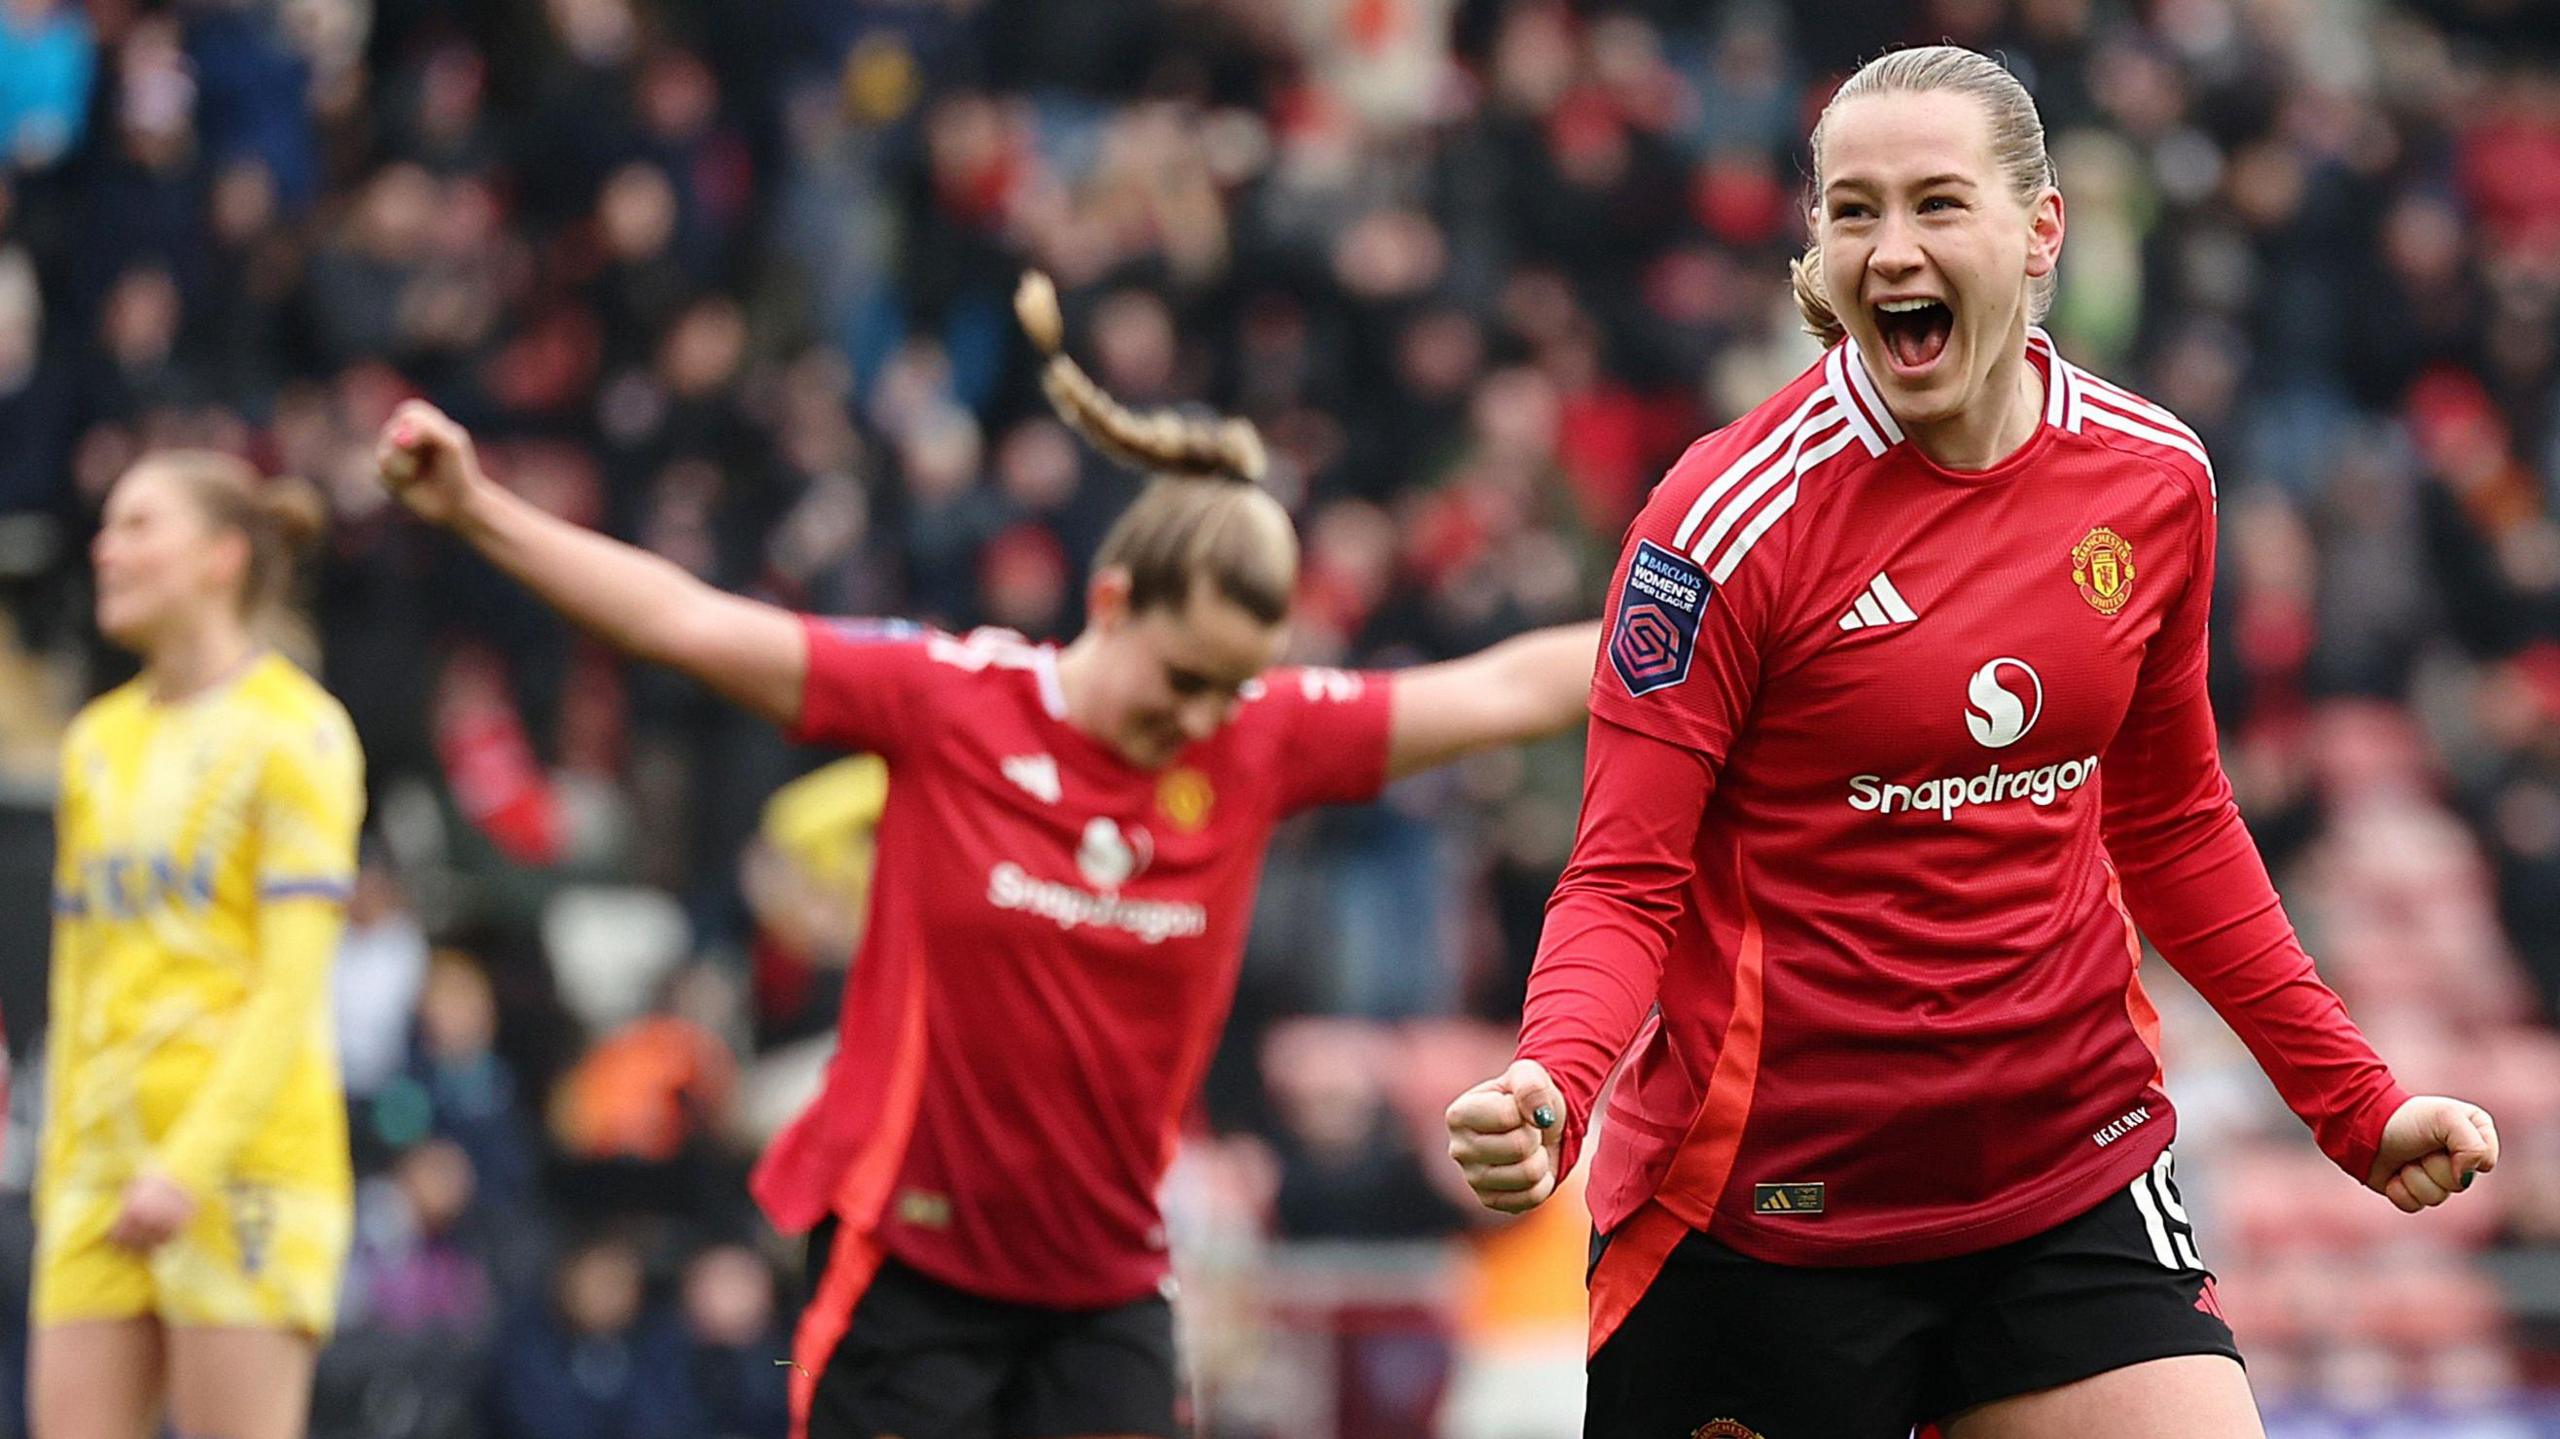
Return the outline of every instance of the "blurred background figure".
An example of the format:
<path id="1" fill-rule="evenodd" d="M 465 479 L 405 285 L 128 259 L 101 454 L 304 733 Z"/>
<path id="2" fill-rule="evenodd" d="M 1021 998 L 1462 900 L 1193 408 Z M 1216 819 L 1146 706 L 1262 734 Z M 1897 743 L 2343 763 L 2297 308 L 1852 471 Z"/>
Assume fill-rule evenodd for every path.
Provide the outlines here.
<path id="1" fill-rule="evenodd" d="M 2054 331 L 2067 355 L 2176 409 L 2217 455 L 2224 527 L 2213 686 L 2233 782 L 2312 953 L 2410 1084 L 2471 1095 L 2498 1114 L 2509 1150 L 2482 1203 L 2392 1228 L 2390 1242 L 2172 974 L 2155 973 L 2198 1220 L 2275 1435 L 2517 1434 L 2560 1417 L 2560 505 L 2560 30 L 2533 4 L 1762 0 L 1099 0 L 435 3 L 0 0 L 0 933 L 43 933 L 56 750 L 69 713 L 131 670 L 92 629 L 84 552 L 108 486 L 146 447 L 205 444 L 311 480 L 331 502 L 303 642 L 369 756 L 369 852 L 334 984 L 360 1197 L 342 1340 L 322 1359 L 315 1434 L 460 1436 L 621 1403 L 495 1362 L 504 1323 L 570 1352 L 663 1354 L 691 1396 L 687 1433 L 760 1433 L 743 1268 L 694 1299 L 693 1256 L 742 1244 L 776 1275 L 800 1257 L 744 1223 L 730 1177 L 814 1087 L 863 910 L 871 788 L 676 679 L 601 656 L 459 548 L 386 516 L 370 469 L 374 433 L 400 399 L 424 395 L 484 436 L 492 468 L 545 508 L 642 544 L 709 580 L 799 607 L 1057 632 L 1134 480 L 1082 452 L 1048 415 L 1005 303 L 1025 264 L 1058 276 L 1081 358 L 1125 397 L 1250 415 L 1306 542 L 1292 660 L 1362 666 L 1446 657 L 1595 607 L 1624 524 L 1679 450 L 1805 364 L 1782 263 L 1799 249 L 1803 119 L 1857 61 L 1892 43 L 1946 38 L 2004 54 L 2037 96 L 2073 208 Z M 1502 1056 L 1580 790 L 1569 739 L 1400 783 L 1372 808 L 1313 817 L 1274 845 L 1233 1022 L 1167 1189 L 1202 1430 L 1225 1439 L 1327 1439 L 1375 1416 L 1488 1439 L 1573 1435 L 1577 1417 L 1537 1406 L 1579 1361 L 1578 1240 L 1434 1216 L 1438 1107 Z M 606 1231 L 640 1257 L 635 1316 L 592 1344 L 553 1298 L 561 1245 Z M 41 1110 L 42 956 L 0 968 L 21 1113 Z M 1311 1018 L 1346 1074 L 1272 1086 L 1263 1057 Z M 0 1283 L 25 1284 L 9 1208 L 30 1128 L 0 1151 Z M 0 1433 L 20 1422 L 0 1359 Z"/>
<path id="2" fill-rule="evenodd" d="M 488 1432 L 503 1439 L 674 1439 L 703 1432 L 695 1405 L 682 1330 L 672 1317 L 650 1303 L 641 1253 L 620 1238 L 595 1238 L 569 1251 L 557 1268 L 550 1291 L 522 1306 L 500 1329 L 487 1403 Z"/>

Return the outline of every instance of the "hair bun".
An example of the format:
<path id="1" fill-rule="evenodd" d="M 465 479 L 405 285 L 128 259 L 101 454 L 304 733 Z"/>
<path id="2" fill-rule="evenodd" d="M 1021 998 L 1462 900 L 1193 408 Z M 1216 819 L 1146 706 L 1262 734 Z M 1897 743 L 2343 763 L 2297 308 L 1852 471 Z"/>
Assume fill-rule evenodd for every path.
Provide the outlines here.
<path id="1" fill-rule="evenodd" d="M 329 508 L 324 496 L 317 486 L 300 476 L 288 475 L 269 478 L 259 490 L 258 507 L 290 550 L 300 551 L 313 545 L 325 531 L 329 517 Z"/>

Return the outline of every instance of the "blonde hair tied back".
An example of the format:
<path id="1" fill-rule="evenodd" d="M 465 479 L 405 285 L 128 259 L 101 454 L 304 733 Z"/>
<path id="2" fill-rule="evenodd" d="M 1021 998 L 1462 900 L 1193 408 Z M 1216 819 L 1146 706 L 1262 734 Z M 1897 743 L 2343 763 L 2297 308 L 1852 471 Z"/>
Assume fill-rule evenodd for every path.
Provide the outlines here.
<path id="1" fill-rule="evenodd" d="M 1047 358 L 1041 376 L 1042 389 L 1061 418 L 1096 448 L 1133 468 L 1174 476 L 1259 483 L 1267 469 L 1267 451 L 1255 426 L 1240 417 L 1195 418 L 1167 410 L 1143 414 L 1129 410 L 1100 387 L 1063 349 L 1064 321 L 1055 286 L 1043 272 L 1026 271 L 1015 293 L 1015 312 L 1027 335 Z"/>
<path id="2" fill-rule="evenodd" d="M 185 449 L 156 452 L 144 463 L 173 480 L 212 529 L 239 532 L 248 543 L 249 554 L 241 595 L 242 612 L 254 621 L 270 620 L 289 606 L 297 558 L 319 540 L 327 525 L 328 507 L 318 487 L 297 476 L 262 477 L 256 467 L 236 455 L 214 450 Z"/>
<path id="3" fill-rule="evenodd" d="M 1285 620 L 1296 582 L 1299 544 L 1286 510 L 1259 483 L 1269 467 L 1267 449 L 1252 422 L 1238 417 L 1193 417 L 1170 411 L 1135 413 L 1106 392 L 1064 350 L 1064 322 L 1055 287 L 1044 273 L 1026 272 L 1015 294 L 1016 315 L 1033 344 L 1045 355 L 1041 388 L 1062 420 L 1100 452 L 1151 475 L 1150 483 L 1105 535 L 1094 560 L 1096 570 L 1118 568 L 1130 574 L 1132 610 L 1184 606 L 1202 583 L 1266 624 Z"/>

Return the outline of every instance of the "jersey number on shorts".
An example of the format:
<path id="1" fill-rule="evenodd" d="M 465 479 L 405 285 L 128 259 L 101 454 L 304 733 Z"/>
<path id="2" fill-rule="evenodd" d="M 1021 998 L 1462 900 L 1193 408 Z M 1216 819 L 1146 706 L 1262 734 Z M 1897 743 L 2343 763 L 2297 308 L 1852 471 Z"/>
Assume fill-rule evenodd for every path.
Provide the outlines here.
<path id="1" fill-rule="evenodd" d="M 2143 1220 L 2154 1256 L 2166 1267 L 2173 1270 L 2200 1270 L 2204 1268 L 2195 1244 L 2194 1230 L 2175 1183 L 2172 1154 L 2165 1149 L 2148 1172 L 2135 1178 L 2128 1190 Z"/>

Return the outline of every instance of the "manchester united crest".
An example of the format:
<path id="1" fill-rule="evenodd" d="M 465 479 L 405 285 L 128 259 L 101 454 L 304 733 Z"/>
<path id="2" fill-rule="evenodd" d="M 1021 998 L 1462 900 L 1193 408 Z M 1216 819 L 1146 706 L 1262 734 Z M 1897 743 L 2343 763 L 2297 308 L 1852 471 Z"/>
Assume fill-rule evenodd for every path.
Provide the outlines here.
<path id="1" fill-rule="evenodd" d="M 1159 810 L 1177 829 L 1185 833 L 1196 832 L 1205 824 L 1214 802 L 1214 791 L 1207 777 L 1197 769 L 1182 767 L 1167 773 L 1158 785 L 1157 798 Z"/>
<path id="2" fill-rule="evenodd" d="M 2136 574 L 2131 543 L 2106 526 L 2095 527 L 2071 551 L 2072 577 L 2084 599 L 2102 615 L 2114 616 L 2126 606 Z"/>
<path id="3" fill-rule="evenodd" d="M 1758 1432 L 1732 1418 L 1721 1418 L 1710 1421 L 1693 1432 L 1691 1439 L 1764 1439 Z"/>

